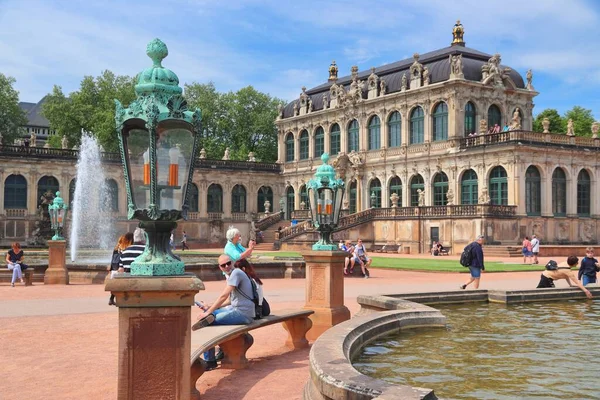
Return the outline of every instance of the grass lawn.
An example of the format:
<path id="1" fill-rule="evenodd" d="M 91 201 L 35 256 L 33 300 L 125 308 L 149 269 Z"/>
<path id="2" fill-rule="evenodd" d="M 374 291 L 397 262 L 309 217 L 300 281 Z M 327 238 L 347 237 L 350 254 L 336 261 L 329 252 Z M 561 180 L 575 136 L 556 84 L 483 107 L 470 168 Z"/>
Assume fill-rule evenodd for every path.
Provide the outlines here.
<path id="1" fill-rule="evenodd" d="M 430 259 L 387 258 L 374 256 L 371 267 L 411 270 L 450 272 L 469 272 L 469 269 L 461 266 L 457 260 L 444 260 L 437 257 Z M 544 265 L 530 265 L 508 264 L 500 262 L 485 262 L 486 272 L 499 272 L 522 271 L 540 271 L 544 269 Z"/>

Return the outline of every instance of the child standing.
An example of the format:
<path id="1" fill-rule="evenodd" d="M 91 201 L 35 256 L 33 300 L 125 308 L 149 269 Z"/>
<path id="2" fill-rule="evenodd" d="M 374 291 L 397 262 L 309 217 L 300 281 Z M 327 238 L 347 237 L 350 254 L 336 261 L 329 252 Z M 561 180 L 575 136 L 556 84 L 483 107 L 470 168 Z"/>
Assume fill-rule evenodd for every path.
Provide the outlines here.
<path id="1" fill-rule="evenodd" d="M 578 274 L 578 279 L 581 280 L 583 285 L 585 286 L 591 283 L 596 283 L 597 276 L 597 272 L 600 271 L 600 266 L 597 259 L 594 258 L 594 249 L 589 246 L 586 250 L 586 255 L 581 262 L 580 267 Z"/>

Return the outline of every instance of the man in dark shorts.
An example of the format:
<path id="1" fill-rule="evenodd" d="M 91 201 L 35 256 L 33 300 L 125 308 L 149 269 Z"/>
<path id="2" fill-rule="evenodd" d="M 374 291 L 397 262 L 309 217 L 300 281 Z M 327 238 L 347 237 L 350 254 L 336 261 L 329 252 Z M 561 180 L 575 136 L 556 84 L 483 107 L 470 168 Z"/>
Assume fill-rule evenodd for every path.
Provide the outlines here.
<path id="1" fill-rule="evenodd" d="M 464 284 L 460 286 L 460 289 L 466 289 L 469 284 L 474 283 L 474 288 L 478 290 L 480 282 L 481 271 L 485 270 L 484 263 L 484 258 L 482 246 L 484 239 L 484 235 L 479 235 L 476 239 L 472 244 L 471 253 L 472 259 L 469 268 L 471 276 L 469 280 Z"/>
<path id="2" fill-rule="evenodd" d="M 561 279 L 565 279 L 570 287 L 579 287 L 586 295 L 591 300 L 592 295 L 577 278 L 571 268 L 576 267 L 579 261 L 576 256 L 569 256 L 566 263 L 557 264 L 554 260 L 550 260 L 546 266 L 546 270 L 543 271 L 537 288 L 555 288 L 554 281 Z"/>

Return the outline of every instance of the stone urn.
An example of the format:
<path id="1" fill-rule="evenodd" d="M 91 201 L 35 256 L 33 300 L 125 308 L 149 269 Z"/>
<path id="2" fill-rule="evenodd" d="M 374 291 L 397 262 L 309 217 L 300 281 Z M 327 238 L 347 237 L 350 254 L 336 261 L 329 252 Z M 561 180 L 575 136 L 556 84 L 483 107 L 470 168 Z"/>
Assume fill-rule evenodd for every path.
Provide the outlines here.
<path id="1" fill-rule="evenodd" d="M 392 208 L 394 208 L 398 207 L 398 204 L 399 198 L 398 194 L 394 192 L 390 197 L 390 199 L 392 204 Z"/>
<path id="2" fill-rule="evenodd" d="M 542 122 L 543 129 L 543 133 L 549 133 L 549 130 L 550 122 L 548 118 L 544 118 Z"/>
<path id="3" fill-rule="evenodd" d="M 303 200 L 300 204 L 300 210 L 305 210 L 306 206 L 306 204 Z"/>
<path id="4" fill-rule="evenodd" d="M 267 200 L 264 202 L 265 214 L 265 215 L 269 214 L 269 212 L 271 204 L 269 200 Z"/>

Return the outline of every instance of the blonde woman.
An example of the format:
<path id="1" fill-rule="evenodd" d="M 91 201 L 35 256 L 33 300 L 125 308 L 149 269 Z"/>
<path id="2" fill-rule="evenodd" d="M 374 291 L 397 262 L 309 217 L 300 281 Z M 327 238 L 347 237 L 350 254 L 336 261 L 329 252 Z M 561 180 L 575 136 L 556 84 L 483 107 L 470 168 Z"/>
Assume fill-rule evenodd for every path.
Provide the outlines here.
<path id="1" fill-rule="evenodd" d="M 19 242 L 14 242 L 11 246 L 11 250 L 8 251 L 6 256 L 7 268 L 13 271 L 12 276 L 11 282 L 11 286 L 14 287 L 15 279 L 19 279 L 21 283 L 25 283 L 22 276 L 22 269 L 21 265 L 24 260 L 24 254 Z"/>
<path id="2" fill-rule="evenodd" d="M 120 257 L 122 252 L 133 243 L 133 233 L 129 232 L 120 237 L 117 244 L 114 249 L 112 254 L 111 263 L 107 268 L 108 271 L 110 271 L 110 278 L 112 279 L 116 274 L 124 272 L 124 268 L 119 266 L 120 262 Z M 108 305 L 116 305 L 114 300 L 115 296 L 111 294 Z"/>

